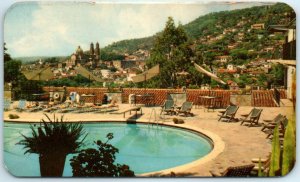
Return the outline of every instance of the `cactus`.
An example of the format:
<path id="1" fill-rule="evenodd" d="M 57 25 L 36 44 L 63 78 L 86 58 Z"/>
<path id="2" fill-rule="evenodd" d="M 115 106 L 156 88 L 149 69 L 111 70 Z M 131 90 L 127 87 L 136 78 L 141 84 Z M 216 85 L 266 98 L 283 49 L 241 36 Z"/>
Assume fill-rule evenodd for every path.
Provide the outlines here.
<path id="1" fill-rule="evenodd" d="M 294 120 L 290 120 L 290 121 L 287 126 L 285 132 L 283 148 L 282 165 L 282 172 L 281 170 L 282 175 L 285 175 L 289 173 L 292 169 L 294 165 L 296 157 L 296 141 Z"/>
<path id="2" fill-rule="evenodd" d="M 273 136 L 272 147 L 272 151 L 270 165 L 269 176 L 276 176 L 280 170 L 280 159 L 281 153 L 279 137 L 279 125 L 277 124 L 274 130 Z"/>
<path id="3" fill-rule="evenodd" d="M 261 158 L 259 158 L 258 165 L 258 177 L 263 177 L 264 176 L 262 170 Z"/>

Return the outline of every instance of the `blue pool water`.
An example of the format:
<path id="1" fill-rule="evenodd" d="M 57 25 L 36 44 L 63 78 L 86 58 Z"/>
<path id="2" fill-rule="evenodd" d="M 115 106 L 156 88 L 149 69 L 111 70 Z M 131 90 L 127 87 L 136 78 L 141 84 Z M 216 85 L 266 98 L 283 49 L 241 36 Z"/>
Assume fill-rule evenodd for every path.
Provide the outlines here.
<path id="1" fill-rule="evenodd" d="M 85 148 L 94 147 L 93 141 L 99 140 L 106 141 L 106 135 L 109 133 L 114 133 L 114 138 L 109 142 L 120 150 L 116 157 L 116 162 L 120 164 L 125 164 L 129 165 L 131 170 L 138 174 L 157 171 L 185 164 L 198 159 L 208 154 L 212 149 L 212 143 L 206 138 L 190 131 L 171 127 L 142 124 L 108 123 L 89 123 L 84 125 L 85 130 L 88 134 L 84 144 L 86 144 Z M 40 176 L 39 168 L 38 155 L 36 154 L 24 154 L 24 150 L 22 145 L 16 145 L 22 138 L 20 132 L 26 136 L 31 136 L 31 132 L 29 128 L 29 124 L 11 123 L 4 122 L 4 162 L 9 172 L 16 176 Z M 75 154 L 71 154 L 67 156 L 63 176 L 72 176 L 72 169 L 69 161 Z"/>

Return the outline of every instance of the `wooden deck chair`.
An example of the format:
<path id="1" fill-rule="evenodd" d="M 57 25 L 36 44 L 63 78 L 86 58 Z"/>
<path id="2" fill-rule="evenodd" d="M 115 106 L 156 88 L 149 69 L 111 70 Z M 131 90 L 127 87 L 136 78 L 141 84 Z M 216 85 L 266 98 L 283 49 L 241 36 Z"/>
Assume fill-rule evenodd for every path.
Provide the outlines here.
<path id="1" fill-rule="evenodd" d="M 240 106 L 231 105 L 227 107 L 224 113 L 221 114 L 223 115 L 217 115 L 221 117 L 217 120 L 220 121 L 222 119 L 223 119 L 228 122 L 233 121 L 231 120 L 235 120 L 235 116 L 239 107 Z"/>
<path id="2" fill-rule="evenodd" d="M 263 127 L 262 127 L 261 131 L 265 131 L 267 129 L 274 129 L 276 125 L 280 122 L 281 122 L 282 118 L 283 120 L 285 116 L 284 116 L 280 114 L 279 114 L 272 120 L 264 120 L 265 123 L 263 123 Z"/>
<path id="3" fill-rule="evenodd" d="M 174 112 L 175 114 L 174 107 L 174 100 L 165 100 L 164 104 L 162 105 L 161 106 L 161 111 L 160 115 L 164 112 L 167 114 L 171 114 L 171 116 Z"/>
<path id="4" fill-rule="evenodd" d="M 193 113 L 192 115 L 191 111 L 193 104 L 193 102 L 191 102 L 185 101 L 182 105 L 176 112 L 176 115 L 178 115 L 182 113 L 186 116 L 188 115 L 193 116 Z"/>
<path id="5" fill-rule="evenodd" d="M 254 124 L 258 125 L 259 120 L 262 112 L 264 110 L 262 109 L 253 108 L 250 112 L 250 113 L 246 115 L 241 115 L 246 117 L 243 119 L 242 120 L 241 125 L 243 125 L 243 123 L 247 122 L 249 123 L 248 127 L 252 126 Z"/>
<path id="6" fill-rule="evenodd" d="M 226 177 L 224 176 L 229 177 L 246 177 L 250 175 L 252 170 L 253 169 L 255 165 L 254 164 L 250 164 L 248 165 L 239 166 L 233 167 L 229 167 L 223 172 L 220 173 L 222 174 L 218 174 L 211 171 L 209 172 L 211 173 L 213 177 Z"/>
<path id="7" fill-rule="evenodd" d="M 285 130 L 288 123 L 288 118 L 287 120 L 286 116 L 283 116 L 281 120 L 278 122 L 279 126 L 279 137 L 282 138 L 284 137 Z M 267 137 L 265 138 L 269 138 L 271 139 L 273 135 L 274 131 L 274 129 L 275 127 L 270 129 L 264 132 L 267 133 Z"/>

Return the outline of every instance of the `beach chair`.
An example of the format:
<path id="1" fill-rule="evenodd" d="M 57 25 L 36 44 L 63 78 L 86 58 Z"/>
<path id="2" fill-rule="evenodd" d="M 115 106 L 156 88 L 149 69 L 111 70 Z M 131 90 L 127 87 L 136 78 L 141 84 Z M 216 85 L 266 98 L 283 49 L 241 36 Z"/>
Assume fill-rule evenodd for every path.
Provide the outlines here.
<path id="1" fill-rule="evenodd" d="M 162 105 L 161 106 L 161 111 L 160 115 L 164 112 L 166 112 L 166 114 L 169 114 L 170 112 L 171 116 L 174 112 L 175 114 L 174 107 L 174 100 L 165 100 L 164 104 Z"/>
<path id="2" fill-rule="evenodd" d="M 225 111 L 226 112 L 219 112 L 223 114 L 219 115 L 217 115 L 221 117 L 217 120 L 220 121 L 221 119 L 227 121 L 227 122 L 231 122 L 231 121 L 235 120 L 235 116 L 239 107 L 234 105 L 231 105 L 227 107 Z"/>
<path id="3" fill-rule="evenodd" d="M 193 113 L 191 113 L 192 105 L 193 107 L 193 102 L 191 102 L 185 101 L 180 108 L 179 106 L 177 112 L 176 110 L 176 115 L 178 115 L 182 113 L 186 116 L 188 115 L 193 116 Z"/>
<path id="4" fill-rule="evenodd" d="M 218 174 L 214 172 L 210 171 L 211 175 L 214 177 L 246 177 L 250 176 L 251 172 L 251 171 L 254 167 L 256 165 L 252 164 L 250 164 L 248 165 L 239 166 L 233 167 L 229 167 L 223 172 L 220 173 L 222 174 Z"/>
<path id="5" fill-rule="evenodd" d="M 279 125 L 279 137 L 282 139 L 284 136 L 285 130 L 288 123 L 288 120 L 284 115 L 278 122 L 277 124 Z M 276 125 L 275 124 L 274 128 L 270 128 L 266 131 L 265 132 L 267 135 L 266 139 L 267 138 L 273 139 L 272 138 L 274 132 L 274 129 Z"/>
<path id="6" fill-rule="evenodd" d="M 11 107 L 11 101 L 7 99 L 4 99 L 4 111 L 9 111 Z"/>
<path id="7" fill-rule="evenodd" d="M 241 124 L 242 126 L 245 122 L 249 123 L 248 127 L 253 126 L 253 124 L 259 125 L 258 124 L 262 111 L 264 110 L 262 109 L 253 108 L 250 112 L 249 114 L 243 115 L 241 115 L 245 118 L 241 119 L 242 120 Z"/>
<path id="8" fill-rule="evenodd" d="M 20 112 L 25 110 L 26 106 L 26 100 L 21 99 L 20 101 L 19 99 L 18 107 L 15 109 Z"/>
<path id="9" fill-rule="evenodd" d="M 30 108 L 26 111 L 31 112 L 35 112 L 45 109 L 41 106 L 36 106 L 31 108 Z"/>
<path id="10" fill-rule="evenodd" d="M 280 114 L 279 114 L 272 120 L 262 120 L 266 123 L 263 123 L 263 127 L 262 127 L 261 131 L 265 131 L 267 129 L 274 129 L 277 124 L 281 122 L 281 120 L 283 120 L 285 116 L 284 116 Z"/>

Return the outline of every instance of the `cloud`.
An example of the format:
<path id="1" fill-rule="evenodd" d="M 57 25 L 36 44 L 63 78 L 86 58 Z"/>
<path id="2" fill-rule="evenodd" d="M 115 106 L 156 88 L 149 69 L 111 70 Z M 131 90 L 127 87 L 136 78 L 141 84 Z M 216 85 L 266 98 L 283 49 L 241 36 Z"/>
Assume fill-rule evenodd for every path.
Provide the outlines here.
<path id="1" fill-rule="evenodd" d="M 176 22 L 180 21 L 181 23 L 185 24 L 193 20 L 198 17 L 214 10 L 212 4 L 122 4 L 106 3 L 102 4 L 57 2 L 55 3 L 37 3 L 37 7 L 33 8 L 27 8 L 26 14 L 21 12 L 26 8 L 20 9 L 13 8 L 8 14 L 11 15 L 5 22 L 5 34 L 4 38 L 9 51 L 13 57 L 22 56 L 34 56 L 38 55 L 43 56 L 69 55 L 74 52 L 77 46 L 81 45 L 84 50 L 88 50 L 90 42 L 94 42 L 99 41 L 101 47 L 105 46 L 119 40 L 134 38 L 139 38 L 152 35 L 163 29 L 168 16 L 172 16 Z M 228 9 L 224 3 L 220 9 Z M 24 3 L 19 5 L 27 7 Z M 32 2 L 27 2 L 28 7 Z"/>

